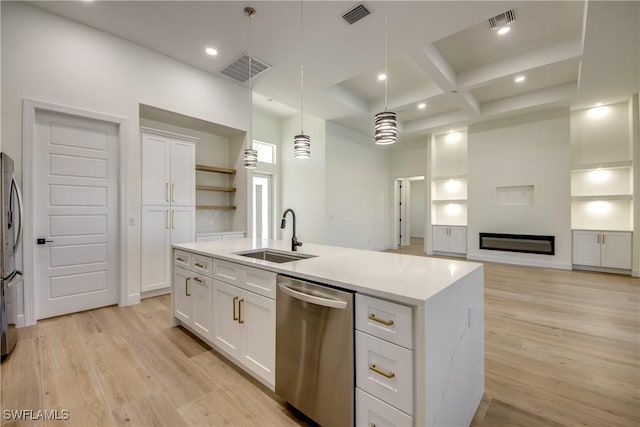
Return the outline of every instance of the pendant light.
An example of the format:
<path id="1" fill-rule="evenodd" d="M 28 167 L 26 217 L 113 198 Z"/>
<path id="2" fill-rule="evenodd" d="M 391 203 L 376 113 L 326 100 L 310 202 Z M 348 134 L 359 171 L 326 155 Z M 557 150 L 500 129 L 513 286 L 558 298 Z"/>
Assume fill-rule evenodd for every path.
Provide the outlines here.
<path id="1" fill-rule="evenodd" d="M 375 123 L 374 128 L 375 132 L 374 139 L 376 144 L 381 145 L 386 145 L 395 143 L 397 138 L 397 117 L 395 112 L 388 111 L 387 105 L 388 103 L 387 89 L 388 75 L 387 69 L 388 55 L 388 34 L 387 11 L 385 8 L 385 56 L 384 60 L 385 64 L 384 95 L 385 95 L 384 104 L 384 111 L 375 115 Z"/>
<path id="2" fill-rule="evenodd" d="M 250 94 L 249 115 L 249 131 L 247 135 L 247 148 L 245 148 L 243 153 L 244 167 L 247 169 L 255 169 L 257 166 L 257 150 L 253 149 L 252 144 L 252 114 L 253 98 L 252 81 L 253 77 L 252 62 L 252 27 L 251 18 L 256 12 L 254 8 L 250 7 L 245 7 L 244 12 L 249 18 L 249 90 Z"/>
<path id="3" fill-rule="evenodd" d="M 310 158 L 311 144 L 309 135 L 304 134 L 303 127 L 303 104 L 304 82 L 303 53 L 303 36 L 304 32 L 303 21 L 303 0 L 301 0 L 300 9 L 300 27 L 301 31 L 300 40 L 300 98 L 301 130 L 300 134 L 294 136 L 294 154 L 296 159 L 306 159 Z"/>

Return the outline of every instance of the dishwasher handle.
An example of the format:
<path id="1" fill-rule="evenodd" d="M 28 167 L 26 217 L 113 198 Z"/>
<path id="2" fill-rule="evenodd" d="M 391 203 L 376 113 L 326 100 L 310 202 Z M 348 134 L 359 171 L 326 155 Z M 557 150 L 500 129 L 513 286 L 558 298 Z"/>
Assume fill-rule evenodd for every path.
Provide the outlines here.
<path id="1" fill-rule="evenodd" d="M 302 292 L 297 291 L 289 287 L 282 284 L 277 285 L 283 292 L 291 297 L 299 300 L 317 305 L 333 308 L 341 309 L 345 309 L 348 304 L 346 301 L 337 300 L 326 298 L 319 297 Z"/>

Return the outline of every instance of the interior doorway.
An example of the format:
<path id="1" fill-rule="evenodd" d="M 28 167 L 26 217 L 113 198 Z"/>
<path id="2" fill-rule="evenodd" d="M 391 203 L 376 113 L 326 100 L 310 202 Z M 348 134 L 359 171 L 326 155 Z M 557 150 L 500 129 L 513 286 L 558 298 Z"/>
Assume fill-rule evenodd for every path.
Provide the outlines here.
<path id="1" fill-rule="evenodd" d="M 253 196 L 253 228 L 255 237 L 263 239 L 273 238 L 273 221 L 272 217 L 273 207 L 273 184 L 272 186 L 273 176 L 266 174 L 254 173 L 252 178 Z"/>
<path id="2" fill-rule="evenodd" d="M 424 252 L 425 227 L 426 217 L 426 192 L 424 175 L 412 177 L 396 178 L 394 184 L 394 222 L 393 226 L 394 234 L 394 243 L 395 249 L 398 249 L 410 247 L 420 252 Z"/>

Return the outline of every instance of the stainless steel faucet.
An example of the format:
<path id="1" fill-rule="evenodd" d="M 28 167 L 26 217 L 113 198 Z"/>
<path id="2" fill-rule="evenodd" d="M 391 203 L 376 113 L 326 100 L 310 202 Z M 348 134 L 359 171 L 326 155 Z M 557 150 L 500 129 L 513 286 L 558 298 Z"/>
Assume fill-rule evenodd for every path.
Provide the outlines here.
<path id="1" fill-rule="evenodd" d="M 299 242 L 296 236 L 296 219 L 295 212 L 291 209 L 286 209 L 283 214 L 281 222 L 281 229 L 284 229 L 286 225 L 286 217 L 287 213 L 291 212 L 293 219 L 293 227 L 292 246 L 291 250 L 293 251 L 297 251 L 297 247 L 303 245 L 303 242 Z"/>

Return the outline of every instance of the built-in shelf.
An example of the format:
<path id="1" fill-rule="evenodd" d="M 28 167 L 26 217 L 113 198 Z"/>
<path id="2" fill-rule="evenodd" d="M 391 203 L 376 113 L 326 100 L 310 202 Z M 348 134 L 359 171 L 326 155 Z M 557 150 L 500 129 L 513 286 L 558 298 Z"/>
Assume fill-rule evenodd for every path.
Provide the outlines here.
<path id="1" fill-rule="evenodd" d="M 467 199 L 434 199 L 431 201 L 435 204 L 439 204 L 458 203 L 466 203 L 467 201 Z"/>
<path id="2" fill-rule="evenodd" d="M 205 191 L 209 191 L 230 192 L 235 192 L 237 188 L 233 187 L 212 186 L 202 185 L 196 185 L 196 190 Z"/>
<path id="3" fill-rule="evenodd" d="M 623 195 L 599 195 L 577 196 L 572 196 L 571 199 L 573 201 L 618 201 L 616 200 L 623 201 L 629 201 L 633 200 L 633 196 L 629 194 Z"/>
<path id="4" fill-rule="evenodd" d="M 215 205 L 196 205 L 196 209 L 199 210 L 235 210 L 236 206 Z"/>
<path id="5" fill-rule="evenodd" d="M 219 167 L 196 164 L 196 170 L 199 171 L 215 172 L 219 173 L 230 174 L 235 174 L 236 170 L 234 169 Z"/>

